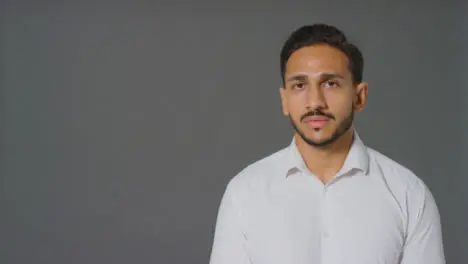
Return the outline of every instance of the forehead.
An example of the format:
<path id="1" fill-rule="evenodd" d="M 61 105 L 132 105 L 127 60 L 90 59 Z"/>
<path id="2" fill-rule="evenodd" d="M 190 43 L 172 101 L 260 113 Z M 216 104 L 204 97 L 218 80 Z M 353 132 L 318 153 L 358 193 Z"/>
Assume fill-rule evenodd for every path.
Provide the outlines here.
<path id="1" fill-rule="evenodd" d="M 315 45 L 311 46 L 300 48 L 291 55 L 287 62 L 285 75 L 288 76 L 300 72 L 309 75 L 316 75 L 322 73 L 337 73 L 343 76 L 347 76 L 350 74 L 349 69 L 349 65 L 347 56 L 344 53 L 337 49 L 328 45 Z"/>

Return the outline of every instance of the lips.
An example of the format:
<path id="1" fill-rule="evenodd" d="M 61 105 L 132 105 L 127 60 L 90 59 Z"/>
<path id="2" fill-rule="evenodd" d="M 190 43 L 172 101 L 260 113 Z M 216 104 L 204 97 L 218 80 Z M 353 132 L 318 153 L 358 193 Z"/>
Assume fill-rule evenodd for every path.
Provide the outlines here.
<path id="1" fill-rule="evenodd" d="M 328 117 L 322 116 L 309 116 L 303 119 L 304 122 L 309 125 L 313 128 L 320 128 L 326 125 L 330 120 Z"/>

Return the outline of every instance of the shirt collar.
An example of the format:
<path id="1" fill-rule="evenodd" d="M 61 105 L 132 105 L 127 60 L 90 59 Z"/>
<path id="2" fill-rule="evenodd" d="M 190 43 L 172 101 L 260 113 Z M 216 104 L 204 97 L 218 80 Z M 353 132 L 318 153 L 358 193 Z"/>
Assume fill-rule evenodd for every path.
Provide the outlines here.
<path id="1" fill-rule="evenodd" d="M 349 152 L 341 169 L 337 175 L 341 175 L 353 169 L 357 169 L 367 174 L 369 165 L 369 156 L 366 147 L 356 131 L 354 129 L 353 134 L 354 135 L 352 144 Z M 294 137 L 292 141 L 286 150 L 286 157 L 284 165 L 283 175 L 287 177 L 296 172 L 301 171 L 306 171 L 307 169 L 306 165 L 298 149 Z"/>

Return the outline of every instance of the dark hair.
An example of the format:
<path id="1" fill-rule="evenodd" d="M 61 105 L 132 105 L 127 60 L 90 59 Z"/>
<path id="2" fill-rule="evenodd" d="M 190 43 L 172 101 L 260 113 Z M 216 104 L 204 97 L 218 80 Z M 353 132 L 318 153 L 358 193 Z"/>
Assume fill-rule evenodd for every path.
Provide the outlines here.
<path id="1" fill-rule="evenodd" d="M 291 34 L 282 47 L 280 55 L 280 63 L 282 79 L 284 84 L 285 71 L 286 65 L 289 58 L 294 52 L 304 47 L 319 44 L 324 44 L 329 45 L 340 50 L 348 57 L 350 69 L 354 84 L 362 82 L 364 60 L 361 51 L 353 44 L 349 42 L 343 32 L 333 26 L 325 24 L 314 24 L 312 25 L 306 25 L 297 29 Z"/>

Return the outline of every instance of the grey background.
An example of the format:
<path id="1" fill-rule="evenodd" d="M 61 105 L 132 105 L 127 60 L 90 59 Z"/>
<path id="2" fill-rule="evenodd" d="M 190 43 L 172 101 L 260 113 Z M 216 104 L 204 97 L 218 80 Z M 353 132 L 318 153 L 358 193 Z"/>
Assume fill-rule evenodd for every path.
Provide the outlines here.
<path id="1" fill-rule="evenodd" d="M 0 2 L 0 38 L 1 124 L 0 263 L 117 263 L 208 263 L 218 206 L 227 181 L 247 165 L 283 147 L 290 142 L 292 133 L 289 123 L 281 114 L 279 96 L 279 49 L 289 33 L 302 24 L 325 22 L 338 26 L 362 48 L 366 59 L 365 78 L 370 84 L 369 103 L 366 111 L 358 116 L 357 124 L 360 134 L 367 144 L 407 166 L 426 182 L 436 197 L 442 216 L 447 263 L 468 263 L 468 218 L 466 164 L 468 160 L 468 76 L 467 4 L 459 1 L 351 1 L 257 1 L 195 2 L 118 1 L 87 4 L 76 1 L 21 1 Z"/>

